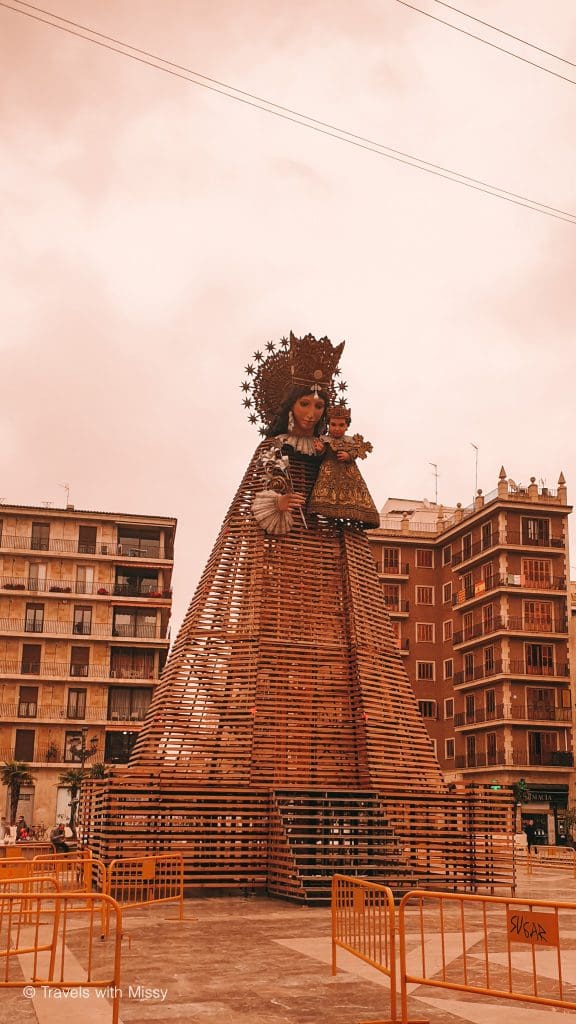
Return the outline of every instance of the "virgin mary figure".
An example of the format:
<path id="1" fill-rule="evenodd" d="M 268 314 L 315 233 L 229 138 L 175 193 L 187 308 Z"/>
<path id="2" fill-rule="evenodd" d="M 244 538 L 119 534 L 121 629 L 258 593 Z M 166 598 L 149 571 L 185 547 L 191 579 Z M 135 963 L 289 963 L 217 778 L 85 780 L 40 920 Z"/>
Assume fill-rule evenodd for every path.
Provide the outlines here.
<path id="1" fill-rule="evenodd" d="M 327 338 L 289 336 L 277 346 L 270 342 L 247 367 L 242 389 L 250 418 L 264 434 L 233 500 L 169 658 L 129 764 L 133 767 L 151 767 L 155 773 L 205 784 L 390 789 L 402 785 L 403 790 L 437 789 L 442 784 L 440 771 L 395 642 L 371 550 L 363 530 L 357 523 L 307 513 L 306 506 L 321 464 L 313 441 L 325 431 L 327 410 L 344 388 L 338 366 L 344 343 L 334 347 Z"/>

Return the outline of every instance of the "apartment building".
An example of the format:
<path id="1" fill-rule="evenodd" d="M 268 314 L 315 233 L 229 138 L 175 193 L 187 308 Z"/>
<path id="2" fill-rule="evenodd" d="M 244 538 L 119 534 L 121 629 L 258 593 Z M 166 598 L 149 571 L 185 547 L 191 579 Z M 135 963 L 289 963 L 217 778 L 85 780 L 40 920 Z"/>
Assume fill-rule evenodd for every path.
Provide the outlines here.
<path id="1" fill-rule="evenodd" d="M 534 818 L 542 840 L 553 843 L 563 838 L 563 816 L 573 779 L 573 708 L 569 650 L 569 580 L 567 487 L 562 474 L 555 491 L 531 479 L 527 486 L 516 485 L 502 468 L 496 489 L 485 496 L 480 490 L 470 507 L 445 508 L 430 502 L 389 498 L 381 513 L 381 527 L 369 534 L 385 597 L 406 667 L 447 780 L 494 785 L 514 785 L 524 779 L 532 798 L 523 810 Z"/>
<path id="2" fill-rule="evenodd" d="M 174 540 L 177 521 L 172 518 L 76 510 L 72 504 L 63 509 L 1 504 L 0 509 L 0 761 L 21 760 L 30 764 L 36 784 L 22 793 L 19 809 L 29 822 L 52 825 L 57 818 L 64 820 L 69 814 L 69 791 L 58 786 L 58 775 L 69 768 L 127 761 L 167 656 Z"/>

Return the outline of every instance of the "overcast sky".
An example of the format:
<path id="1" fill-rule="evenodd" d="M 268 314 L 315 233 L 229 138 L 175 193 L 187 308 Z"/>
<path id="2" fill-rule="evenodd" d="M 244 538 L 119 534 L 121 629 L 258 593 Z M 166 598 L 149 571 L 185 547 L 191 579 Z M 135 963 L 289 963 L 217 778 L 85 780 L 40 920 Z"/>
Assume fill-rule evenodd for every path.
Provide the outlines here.
<path id="1" fill-rule="evenodd" d="M 0 499 L 11 503 L 64 505 L 66 481 L 76 508 L 177 515 L 174 626 L 178 626 L 258 437 L 241 407 L 242 370 L 256 348 L 293 330 L 347 341 L 342 364 L 356 429 L 375 444 L 362 469 L 379 508 L 388 496 L 434 499 L 433 462 L 439 466 L 439 501 L 469 503 L 474 488 L 474 442 L 479 448 L 478 484 L 487 491 L 495 487 L 501 464 L 518 483 L 535 476 L 553 487 L 563 469 L 570 497 L 576 478 L 574 411 L 576 227 L 433 176 L 259 111 L 0 7 L 1 117 L 0 341 L 1 377 Z M 575 146 L 576 88 L 390 0 L 235 0 L 47 0 L 48 10 L 196 71 L 373 140 L 564 210 L 576 212 Z M 461 9 L 576 63 L 576 5 L 570 0 L 463 0 Z M 576 69 L 496 34 L 430 0 L 413 3 L 576 80 Z"/>

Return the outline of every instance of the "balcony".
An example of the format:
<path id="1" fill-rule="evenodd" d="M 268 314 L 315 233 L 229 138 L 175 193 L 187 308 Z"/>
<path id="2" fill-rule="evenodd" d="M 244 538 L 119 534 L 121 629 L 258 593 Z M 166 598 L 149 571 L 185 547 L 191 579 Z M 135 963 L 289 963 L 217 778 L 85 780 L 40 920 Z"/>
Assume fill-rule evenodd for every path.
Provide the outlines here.
<path id="1" fill-rule="evenodd" d="M 68 662 L 59 662 L 27 663 L 23 664 L 19 661 L 5 661 L 0 663 L 0 676 L 29 676 L 45 678 L 49 677 L 66 679 L 70 677 L 75 678 L 88 678 L 104 680 L 108 678 L 121 678 L 115 673 L 119 670 L 111 670 L 108 666 L 88 665 L 72 665 Z M 129 678 L 152 678 L 150 675 L 134 675 Z M 156 669 L 153 678 L 158 678 Z"/>
<path id="2" fill-rule="evenodd" d="M 35 714 L 22 714 L 23 702 L 16 703 L 0 704 L 0 719 L 7 721 L 24 718 L 32 718 L 36 721 L 54 720 L 59 721 L 67 720 L 72 721 L 105 721 L 107 717 L 107 706 L 87 706 L 83 712 L 68 710 L 66 706 L 61 704 L 45 704 L 35 705 Z"/>
<path id="3" fill-rule="evenodd" d="M 407 613 L 409 610 L 409 602 L 410 601 L 384 597 L 384 601 L 386 608 L 389 613 Z"/>
<path id="4" fill-rule="evenodd" d="M 555 634 L 562 636 L 567 634 L 567 623 L 563 620 L 559 622 L 541 617 L 533 618 L 526 616 L 495 616 L 491 619 L 476 623 L 454 632 L 453 637 L 454 646 L 469 643 L 500 631 L 548 635 Z"/>
<path id="5" fill-rule="evenodd" d="M 486 580 L 475 581 L 471 586 L 464 587 L 452 595 L 452 603 L 455 607 L 475 598 L 482 598 L 486 593 L 498 588 L 516 587 L 522 589 L 532 591 L 557 591 L 562 592 L 566 591 L 566 577 L 552 577 L 535 580 L 530 579 L 521 574 L 508 573 L 504 574 L 495 574 Z"/>
<path id="6" fill-rule="evenodd" d="M 494 710 L 488 711 L 484 708 L 477 708 L 472 714 L 468 712 L 460 712 L 455 715 L 454 720 L 455 728 L 464 728 L 471 725 L 481 725 L 497 721 L 530 722 L 534 721 L 551 722 L 562 724 L 570 724 L 572 720 L 572 708 L 567 708 L 544 706 L 538 706 L 533 704 L 510 707 L 500 704 Z"/>
<path id="7" fill-rule="evenodd" d="M 171 599 L 172 591 L 168 589 L 158 589 L 157 584 L 149 588 L 147 585 L 134 586 L 130 585 L 57 579 L 27 579 L 20 577 L 9 576 L 0 578 L 0 590 L 30 593 L 63 594 L 106 597 L 113 596 L 150 599 Z"/>
<path id="8" fill-rule="evenodd" d="M 490 538 L 479 539 L 460 552 L 453 552 L 451 564 L 455 566 L 468 561 L 497 546 L 511 546 L 526 547 L 531 549 L 538 548 L 564 548 L 565 544 L 564 539 L 554 537 L 531 539 L 517 531 L 506 530 L 508 531 L 495 531 Z"/>
<path id="9" fill-rule="evenodd" d="M 135 542 L 83 544 L 75 540 L 57 539 L 44 540 L 43 538 L 23 537 L 4 533 L 0 538 L 0 550 L 46 552 L 65 554 L 79 555 L 83 557 L 91 555 L 130 558 L 158 559 L 165 560 L 165 555 L 160 546 L 160 542 Z"/>
<path id="10" fill-rule="evenodd" d="M 108 638 L 112 637 L 145 639 L 163 639 L 157 636 L 157 626 L 151 624 L 117 625 L 104 624 L 68 623 L 51 620 L 28 622 L 23 619 L 0 619 L 0 633 L 6 632 L 15 634 L 32 633 L 37 636 L 65 636 L 74 637 L 79 636 L 97 638 Z M 35 674 L 32 669 L 30 674 Z"/>
<path id="11" fill-rule="evenodd" d="M 489 666 L 480 665 L 454 673 L 453 684 L 457 686 L 501 675 L 546 676 L 555 676 L 565 678 L 570 675 L 569 663 L 545 664 L 538 666 L 529 666 L 523 661 L 498 661 Z"/>
<path id="12" fill-rule="evenodd" d="M 506 753 L 502 747 L 494 751 L 487 752 L 481 751 L 464 755 L 457 755 L 455 759 L 455 765 L 456 769 L 476 768 L 481 768 L 497 766 L 507 766 Z"/>
<path id="13" fill-rule="evenodd" d="M 573 767 L 574 761 L 572 752 L 563 750 L 552 750 L 542 751 L 519 749 L 515 747 L 513 751 L 513 757 L 512 762 L 514 766 L 521 766 L 525 767 L 532 766 L 551 767 L 567 769 Z"/>
<path id="14" fill-rule="evenodd" d="M 379 575 L 386 577 L 391 576 L 395 577 L 400 576 L 409 576 L 409 563 L 406 563 L 394 565 L 388 565 L 384 566 L 381 562 L 376 563 Z"/>
<path id="15" fill-rule="evenodd" d="M 565 751 L 550 751 L 543 753 L 537 753 L 515 748 L 511 756 L 506 754 L 502 748 L 488 754 L 483 751 L 455 756 L 455 769 L 465 769 L 482 768 L 495 766 L 508 767 L 545 767 L 549 769 L 561 769 L 565 771 L 573 765 L 573 756 L 571 752 Z"/>

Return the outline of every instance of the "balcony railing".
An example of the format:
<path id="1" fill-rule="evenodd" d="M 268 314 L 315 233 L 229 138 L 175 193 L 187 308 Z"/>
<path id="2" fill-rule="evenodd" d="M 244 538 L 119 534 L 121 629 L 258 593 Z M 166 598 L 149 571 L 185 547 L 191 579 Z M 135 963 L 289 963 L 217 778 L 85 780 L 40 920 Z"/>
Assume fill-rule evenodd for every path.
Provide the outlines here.
<path id="1" fill-rule="evenodd" d="M 379 562 L 377 565 L 377 569 L 380 575 L 386 576 L 403 575 L 409 575 L 409 563 L 393 565 L 386 565 L 386 566 Z"/>
<path id="2" fill-rule="evenodd" d="M 29 621 L 22 619 L 0 619 L 0 632 L 23 633 L 28 633 L 64 636 L 109 637 L 157 638 L 157 631 L 156 626 L 151 624 L 141 625 L 118 625 L 106 624 L 61 622 L 54 620 L 36 621 Z"/>
<path id="3" fill-rule="evenodd" d="M 409 612 L 409 601 L 405 600 L 401 600 L 384 596 L 384 602 L 388 611 L 391 612 Z"/>
<path id="4" fill-rule="evenodd" d="M 14 703 L 0 704 L 0 719 L 11 720 L 24 717 L 33 718 L 38 721 L 47 720 L 60 720 L 67 719 L 75 721 L 105 720 L 107 716 L 106 706 L 88 706 L 83 711 L 69 709 L 65 706 L 60 704 L 44 705 L 45 704 L 35 705 L 35 713 L 26 715 L 22 714 L 22 702 Z"/>
<path id="5" fill-rule="evenodd" d="M 58 539 L 45 540 L 39 537 L 24 537 L 3 533 L 0 538 L 0 549 L 77 554 L 83 556 L 90 555 L 154 559 L 165 559 L 165 554 L 161 551 L 160 542 L 152 542 L 124 541 L 120 543 L 111 543 L 105 542 L 94 544 L 84 544 L 74 540 Z"/>
<path id="6" fill-rule="evenodd" d="M 570 673 L 569 663 L 558 663 L 554 665 L 529 666 L 523 661 L 516 660 L 506 661 L 497 660 L 490 666 L 479 665 L 453 673 L 453 682 L 455 686 L 499 675 L 523 675 L 554 676 L 567 677 Z"/>
<path id="7" fill-rule="evenodd" d="M 514 707 L 499 705 L 494 709 L 489 711 L 484 708 L 477 708 L 473 713 L 467 712 L 459 712 L 454 717 L 455 727 L 462 728 L 468 725 L 486 724 L 498 720 L 502 720 L 519 722 L 524 721 L 543 721 L 556 722 L 562 724 L 570 723 L 572 719 L 572 712 L 571 708 L 548 707 L 533 705 Z"/>
<path id="8" fill-rule="evenodd" d="M 566 591 L 566 577 L 551 577 L 538 580 L 533 580 L 521 574 L 507 573 L 505 574 L 495 574 L 487 579 L 475 581 L 472 585 L 464 587 L 452 595 L 452 605 L 458 605 L 477 597 L 481 597 L 487 592 L 500 587 L 516 587 L 527 590 L 548 591 L 553 590 Z"/>
<path id="9" fill-rule="evenodd" d="M 26 579 L 22 577 L 7 576 L 0 578 L 0 590 L 36 593 L 47 593 L 98 596 L 140 597 L 150 599 L 170 599 L 172 592 L 168 589 L 159 590 L 157 584 L 150 587 L 146 585 L 135 586 L 131 584 L 118 584 L 58 579 L 51 578 L 45 579 Z"/>
<path id="10" fill-rule="evenodd" d="M 537 766 L 564 769 L 573 765 L 573 755 L 566 751 L 550 751 L 543 753 L 530 752 L 515 748 L 512 752 L 512 756 L 499 749 L 489 754 L 483 751 L 479 751 L 474 754 L 457 755 L 455 759 L 455 769 L 478 768 L 497 765 L 502 766 L 526 767 Z"/>
<path id="11" fill-rule="evenodd" d="M 534 618 L 527 616 L 495 616 L 491 619 L 470 625 L 461 630 L 455 631 L 453 635 L 453 641 L 455 645 L 466 643 L 502 630 L 519 633 L 542 634 L 556 633 L 561 634 L 567 633 L 567 624 L 563 619 L 561 622 L 541 617 Z"/>
<path id="12" fill-rule="evenodd" d="M 489 538 L 485 537 L 471 544 L 465 549 L 453 553 L 451 562 L 454 566 L 475 557 L 475 556 L 496 546 L 511 545 L 534 548 L 535 547 L 547 547 L 564 548 L 564 542 L 562 538 L 551 537 L 546 539 L 539 538 L 535 539 L 529 538 L 518 531 L 494 531 Z"/>
<path id="13" fill-rule="evenodd" d="M 144 679 L 158 678 L 158 673 L 155 669 L 153 677 L 150 673 L 138 674 L 134 670 L 126 670 L 94 665 L 72 665 L 68 662 L 43 662 L 23 663 L 19 661 L 8 661 L 0 662 L 0 676 L 18 676 L 22 675 L 38 677 L 72 678 L 92 678 L 96 679 L 119 678 Z M 130 671 L 135 673 L 130 675 Z"/>

